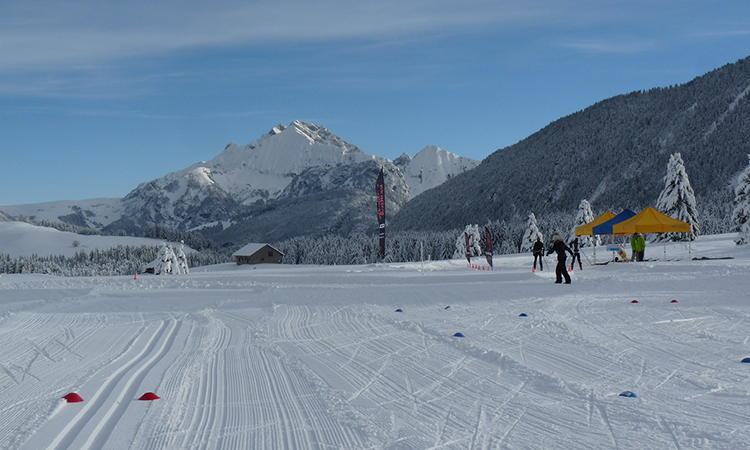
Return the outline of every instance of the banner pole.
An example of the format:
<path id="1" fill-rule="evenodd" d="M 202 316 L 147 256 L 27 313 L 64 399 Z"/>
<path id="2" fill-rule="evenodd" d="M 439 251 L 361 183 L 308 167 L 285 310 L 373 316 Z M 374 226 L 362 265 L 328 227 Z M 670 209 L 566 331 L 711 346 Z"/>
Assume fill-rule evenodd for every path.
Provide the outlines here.
<path id="1" fill-rule="evenodd" d="M 377 210 L 379 233 L 379 246 L 381 262 L 384 262 L 385 256 L 385 204 L 384 191 L 385 193 L 384 184 L 384 173 L 382 167 L 376 182 Z"/>
<path id="2" fill-rule="evenodd" d="M 423 241 L 421 241 L 420 244 L 420 251 L 421 259 L 422 273 L 424 276 L 425 271 L 424 266 L 424 256 Z"/>

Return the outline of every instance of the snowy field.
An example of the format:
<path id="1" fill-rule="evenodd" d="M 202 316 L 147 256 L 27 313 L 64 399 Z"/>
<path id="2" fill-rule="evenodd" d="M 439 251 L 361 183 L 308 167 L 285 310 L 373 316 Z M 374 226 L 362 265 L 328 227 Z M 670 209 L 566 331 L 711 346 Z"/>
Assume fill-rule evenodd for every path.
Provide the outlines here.
<path id="1" fill-rule="evenodd" d="M 185 276 L 66 278 L 30 275 L 1 275 L 0 285 L 0 449 L 590 449 L 750 449 L 750 365 L 740 361 L 750 355 L 750 248 L 737 248 L 727 235 L 703 237 L 692 245 L 692 257 L 730 256 L 734 259 L 689 261 L 685 245 L 667 246 L 668 261 L 607 264 L 573 271 L 573 285 L 555 285 L 551 269 L 532 274 L 530 255 L 495 257 L 496 271 L 469 269 L 464 261 L 356 266 L 217 266 L 193 269 Z M 645 258 L 662 258 L 663 247 L 650 244 Z M 71 392 L 79 393 L 83 403 L 66 403 L 61 397 Z M 145 392 L 156 392 L 160 400 L 138 401 Z M 612 257 L 600 247 L 598 261 Z M 637 398 L 618 395 L 631 390 Z"/>

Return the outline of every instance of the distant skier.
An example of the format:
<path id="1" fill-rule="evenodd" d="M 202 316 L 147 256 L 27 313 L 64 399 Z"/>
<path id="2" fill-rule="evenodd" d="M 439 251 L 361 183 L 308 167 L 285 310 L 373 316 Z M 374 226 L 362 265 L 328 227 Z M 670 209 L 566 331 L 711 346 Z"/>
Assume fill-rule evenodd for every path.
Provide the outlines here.
<path id="1" fill-rule="evenodd" d="M 582 265 L 580 255 L 580 246 L 578 236 L 569 244 L 573 251 L 573 256 L 570 267 L 572 271 L 577 260 L 579 265 L 579 269 L 582 270 Z"/>
<path id="2" fill-rule="evenodd" d="M 533 266 L 535 271 L 537 264 L 537 258 L 539 262 L 540 271 L 543 271 L 544 244 L 541 241 L 540 236 L 537 236 L 533 248 L 534 264 Z"/>
<path id="3" fill-rule="evenodd" d="M 565 284 L 571 284 L 571 279 L 567 272 L 566 257 L 565 251 L 573 255 L 572 251 L 564 242 L 557 233 L 553 235 L 553 244 L 547 253 L 548 256 L 554 252 L 557 253 L 558 263 L 556 267 L 556 279 L 555 283 L 562 283 L 562 277 L 565 277 Z"/>

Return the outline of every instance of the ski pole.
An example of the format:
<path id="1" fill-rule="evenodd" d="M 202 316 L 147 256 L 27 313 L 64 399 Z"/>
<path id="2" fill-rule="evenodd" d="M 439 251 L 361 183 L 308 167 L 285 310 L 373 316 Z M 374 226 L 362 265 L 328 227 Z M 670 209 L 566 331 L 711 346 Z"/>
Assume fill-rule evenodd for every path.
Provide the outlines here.
<path id="1" fill-rule="evenodd" d="M 580 251 L 584 256 L 587 260 L 590 265 L 594 265 L 593 264 L 591 261 L 583 251 L 581 248 Z"/>

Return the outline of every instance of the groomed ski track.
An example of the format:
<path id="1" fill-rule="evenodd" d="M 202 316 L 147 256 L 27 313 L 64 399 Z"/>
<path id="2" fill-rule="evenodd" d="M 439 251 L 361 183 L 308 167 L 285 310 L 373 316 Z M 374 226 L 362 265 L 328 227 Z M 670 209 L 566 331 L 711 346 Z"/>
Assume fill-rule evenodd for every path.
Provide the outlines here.
<path id="1" fill-rule="evenodd" d="M 750 449 L 750 365 L 738 362 L 750 353 L 750 257 L 721 261 L 680 261 L 588 267 L 574 272 L 572 286 L 553 285 L 551 272 L 531 273 L 529 256 L 495 258 L 501 269 L 491 272 L 468 269 L 462 261 L 420 263 L 337 267 L 289 266 L 197 268 L 188 276 L 67 278 L 7 274 L 0 277 L 0 440 L 1 449 L 233 449 L 256 448 L 301 449 L 604 449 Z M 69 405 L 60 397 L 76 391 L 85 402 Z M 159 401 L 138 401 L 144 392 L 157 392 Z M 618 396 L 626 389 L 637 393 L 637 399 Z"/>

